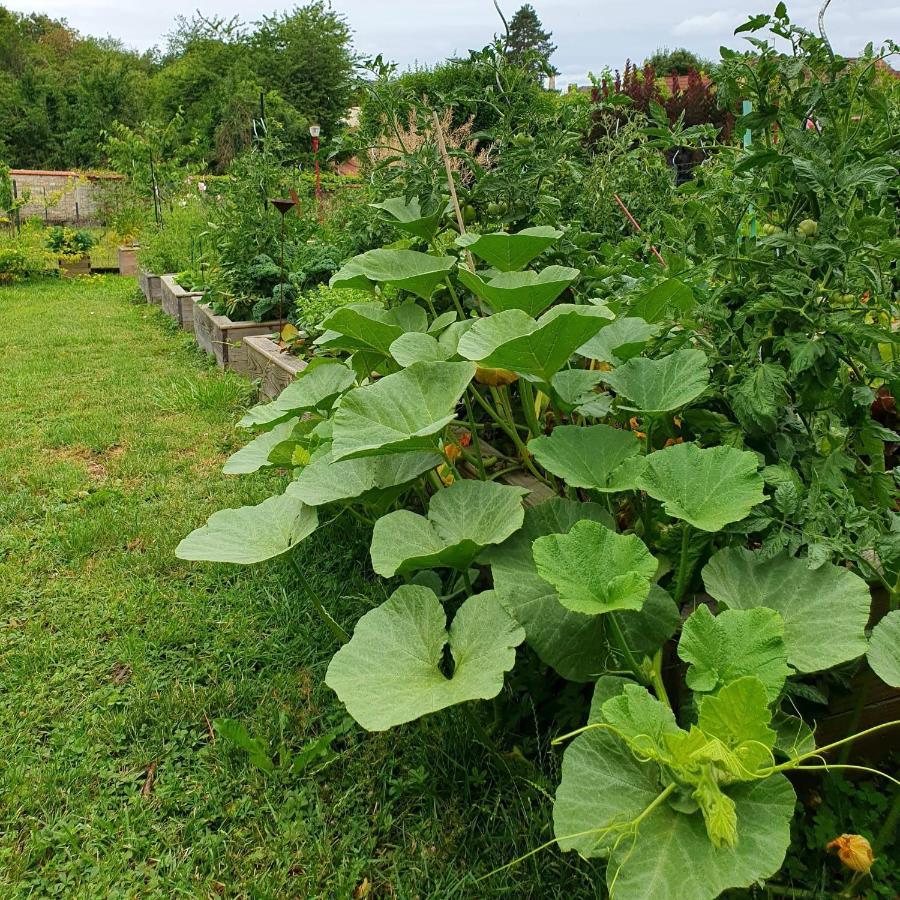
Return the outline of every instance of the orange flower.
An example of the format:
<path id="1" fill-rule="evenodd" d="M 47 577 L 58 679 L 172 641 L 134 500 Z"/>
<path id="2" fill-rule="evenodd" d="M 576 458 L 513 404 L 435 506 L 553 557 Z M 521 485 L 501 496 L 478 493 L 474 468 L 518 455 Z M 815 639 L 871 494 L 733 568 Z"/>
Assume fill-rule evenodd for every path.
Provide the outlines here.
<path id="1" fill-rule="evenodd" d="M 438 476 L 444 485 L 448 487 L 454 483 L 455 479 L 454 474 L 446 464 L 441 464 L 435 470 Z"/>
<path id="2" fill-rule="evenodd" d="M 842 863 L 850 869 L 864 874 L 868 873 L 874 861 L 872 848 L 868 840 L 864 836 L 853 834 L 844 834 L 825 845 L 828 851 L 835 850 Z"/>
<path id="3" fill-rule="evenodd" d="M 646 434 L 638 429 L 640 426 L 637 417 L 631 417 L 629 421 L 630 428 L 635 434 L 641 440 L 646 438 Z"/>
<path id="4" fill-rule="evenodd" d="M 476 369 L 475 379 L 478 383 L 490 386 L 495 387 L 511 384 L 518 379 L 518 375 L 505 369 L 495 368 L 485 368 L 478 366 Z"/>
<path id="5" fill-rule="evenodd" d="M 472 438 L 471 434 L 467 432 L 464 432 L 459 439 L 459 443 L 461 447 L 467 447 L 471 445 Z"/>
<path id="6" fill-rule="evenodd" d="M 667 447 L 683 443 L 684 440 L 681 436 L 676 439 L 667 439 L 663 447 Z"/>
<path id="7" fill-rule="evenodd" d="M 444 445 L 443 451 L 446 458 L 451 462 L 455 462 L 460 456 L 462 451 L 459 445 L 455 443 L 448 443 Z"/>

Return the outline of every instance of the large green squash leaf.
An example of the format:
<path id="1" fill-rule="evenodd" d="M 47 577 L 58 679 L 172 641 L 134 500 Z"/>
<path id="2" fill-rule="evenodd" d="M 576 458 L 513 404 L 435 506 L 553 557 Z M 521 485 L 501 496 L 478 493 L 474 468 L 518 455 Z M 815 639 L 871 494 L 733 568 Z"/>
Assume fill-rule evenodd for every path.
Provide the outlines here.
<path id="1" fill-rule="evenodd" d="M 538 575 L 557 589 L 560 604 L 573 611 L 593 615 L 625 609 L 640 610 L 649 593 L 652 579 L 657 569 L 656 561 L 648 549 L 635 534 L 618 534 L 600 523 L 584 520 L 575 524 L 567 533 L 546 535 L 534 541 L 533 552 Z"/>
<path id="2" fill-rule="evenodd" d="M 664 801 L 641 822 L 633 838 L 623 828 L 651 806 L 663 789 L 656 766 L 639 762 L 626 743 L 605 730 L 591 730 L 576 738 L 564 754 L 561 781 L 554 806 L 554 830 L 561 849 L 575 850 L 585 858 L 609 856 L 607 883 L 615 900 L 711 900 L 729 888 L 747 887 L 779 870 L 789 842 L 795 795 L 783 775 L 724 788 L 736 812 L 737 846 L 715 847 L 710 839 L 700 810 L 686 815 Z M 607 678 L 598 681 L 597 691 L 604 703 L 592 705 L 592 720 L 598 721 L 597 710 L 605 708 L 611 690 L 623 691 L 626 683 Z"/>
<path id="3" fill-rule="evenodd" d="M 686 314 L 694 306 L 694 298 L 692 288 L 675 278 L 670 278 L 647 291 L 633 302 L 629 311 L 635 316 L 639 317 L 650 323 L 656 323 L 667 317 L 672 319 L 676 312 Z"/>
<path id="4" fill-rule="evenodd" d="M 660 326 L 651 324 L 638 317 L 621 317 L 612 322 L 577 350 L 578 354 L 585 357 L 618 366 L 640 353 L 647 341 L 661 330 Z"/>
<path id="5" fill-rule="evenodd" d="M 648 455 L 639 486 L 651 496 L 663 502 L 667 513 L 705 531 L 716 532 L 728 524 L 745 518 L 754 506 L 764 501 L 763 480 L 759 473 L 756 454 L 725 446 L 700 449 L 695 443 L 684 443 L 671 446 Z"/>
<path id="6" fill-rule="evenodd" d="M 604 381 L 616 391 L 617 395 L 629 401 L 632 405 L 626 406 L 620 402 L 621 408 L 654 414 L 676 410 L 690 403 L 702 394 L 709 385 L 709 373 L 707 357 L 701 350 L 680 350 L 660 359 L 635 357 L 604 376 Z"/>
<path id="7" fill-rule="evenodd" d="M 678 656 L 690 665 L 685 680 L 693 691 L 712 692 L 747 675 L 756 675 L 762 683 L 770 701 L 778 697 L 791 670 L 787 667 L 784 640 L 784 624 L 779 614 L 771 609 L 727 610 L 714 617 L 707 606 L 702 605 L 685 621 L 678 646 Z"/>
<path id="8" fill-rule="evenodd" d="M 548 384 L 552 378 L 568 361 L 576 349 L 610 320 L 613 314 L 604 307 L 562 304 L 553 307 L 538 320 L 533 319 L 521 310 L 513 309 L 477 320 L 459 340 L 458 353 L 464 358 L 476 361 L 484 368 L 506 369 L 536 378 Z"/>
<path id="9" fill-rule="evenodd" d="M 718 601 L 731 609 L 742 610 L 765 608 L 776 610 L 784 620 L 784 639 L 788 663 L 800 672 L 813 672 L 827 669 L 865 654 L 867 645 L 865 631 L 870 612 L 871 596 L 865 581 L 846 569 L 828 563 L 811 570 L 806 561 L 781 555 L 768 559 L 743 548 L 726 548 L 715 554 L 703 569 L 703 578 L 707 591 Z"/>
<path id="10" fill-rule="evenodd" d="M 481 235 L 474 233 L 463 234 L 455 240 L 458 245 L 468 249 L 481 259 L 502 272 L 517 271 L 522 269 L 554 243 L 564 232 L 549 226 L 538 226 L 524 229 L 515 234 L 499 233 Z"/>
<path id="11" fill-rule="evenodd" d="M 293 548 L 316 529 L 318 522 L 316 510 L 289 495 L 276 495 L 257 505 L 217 511 L 210 517 L 205 525 L 195 530 L 181 541 L 175 551 L 176 556 L 182 559 L 251 564 L 261 562 L 278 556 Z"/>
<path id="12" fill-rule="evenodd" d="M 895 610 L 887 614 L 875 627 L 872 632 L 867 658 L 870 666 L 877 676 L 887 684 L 896 688 L 900 688 L 900 610 Z"/>
<path id="13" fill-rule="evenodd" d="M 446 203 L 442 201 L 432 213 L 423 212 L 419 199 L 415 197 L 409 200 L 403 197 L 394 197 L 379 203 L 369 204 L 374 208 L 381 210 L 388 214 L 389 219 L 395 227 L 426 242 L 430 242 L 445 212 Z"/>
<path id="14" fill-rule="evenodd" d="M 511 309 L 518 309 L 536 317 L 555 301 L 579 276 L 579 269 L 553 265 L 540 271 L 502 272 L 487 280 L 465 268 L 458 268 L 458 279 L 478 297 L 488 303 L 495 313 Z"/>
<path id="15" fill-rule="evenodd" d="M 405 510 L 397 510 L 376 521 L 372 537 L 371 554 L 373 569 L 384 577 L 407 574 L 418 569 L 444 567 L 466 569 L 485 546 L 502 543 L 522 526 L 524 515 L 522 497 L 528 493 L 526 489 L 489 482 L 461 480 L 431 497 L 427 517 Z"/>
<path id="16" fill-rule="evenodd" d="M 736 771 L 755 773 L 771 764 L 772 758 L 769 752 L 775 745 L 777 734 L 771 727 L 772 712 L 769 706 L 772 698 L 761 677 L 748 675 L 726 683 L 715 695 L 704 695 L 700 700 L 697 726 L 706 735 L 718 739 L 733 753 L 738 765 Z"/>
<path id="17" fill-rule="evenodd" d="M 352 640 L 341 648 L 330 662 L 325 679 L 360 725 L 370 731 L 381 731 L 452 705 L 472 700 L 493 698 L 502 690 L 505 673 L 515 665 L 515 648 L 524 640 L 525 634 L 490 591 L 469 598 L 459 609 L 447 634 L 445 613 L 435 594 L 428 588 L 410 585 L 399 588 L 388 601 L 359 619 Z M 447 677 L 440 668 L 445 645 L 449 642 L 454 664 L 452 677 Z"/>
<path id="18" fill-rule="evenodd" d="M 640 442 L 633 432 L 600 424 L 587 427 L 557 426 L 549 436 L 542 436 L 532 439 L 527 447 L 541 466 L 573 487 L 587 488 L 602 492 L 613 492 L 636 489 L 644 463 Z"/>
<path id="19" fill-rule="evenodd" d="M 407 483 L 442 462 L 443 458 L 438 452 L 415 452 L 335 461 L 329 448 L 319 452 L 288 487 L 286 493 L 313 507 L 343 500 L 358 498 L 364 500 L 372 491 L 383 491 Z"/>
<path id="20" fill-rule="evenodd" d="M 314 344 L 334 349 L 343 349 L 348 351 L 371 350 L 384 355 L 388 354 L 391 343 L 405 332 L 390 311 L 377 302 L 347 304 L 336 309 L 322 322 L 323 333 L 315 339 Z"/>
<path id="21" fill-rule="evenodd" d="M 403 333 L 389 347 L 390 354 L 400 366 L 407 367 L 416 362 L 427 362 L 444 361 L 450 358 L 452 354 L 446 346 L 440 343 L 433 335 L 416 331 Z"/>
<path id="22" fill-rule="evenodd" d="M 629 648 L 636 658 L 651 657 L 674 635 L 681 624 L 681 616 L 678 606 L 667 592 L 656 584 L 652 584 L 647 598 L 640 611 L 623 611 L 616 614 L 616 619 L 625 638 Z"/>
<path id="23" fill-rule="evenodd" d="M 223 466 L 223 474 L 246 474 L 255 472 L 264 467 L 270 465 L 269 455 L 276 445 L 289 438 L 295 426 L 299 420 L 296 416 L 277 425 L 269 431 L 263 433 L 248 444 L 230 456 Z"/>
<path id="24" fill-rule="evenodd" d="M 237 424 L 244 428 L 258 428 L 272 425 L 305 411 L 330 409 L 337 397 L 354 383 L 355 375 L 349 367 L 336 361 L 313 361 L 300 374 L 296 380 L 287 385 L 274 401 L 256 406 L 249 410 Z"/>
<path id="25" fill-rule="evenodd" d="M 442 283 L 455 264 L 453 257 L 440 257 L 408 249 L 374 249 L 352 258 L 329 281 L 330 287 L 351 287 L 372 290 L 375 284 L 390 284 L 428 300 L 438 285 Z"/>
<path id="26" fill-rule="evenodd" d="M 436 446 L 436 436 L 454 417 L 456 405 L 475 373 L 475 365 L 468 362 L 415 363 L 404 370 L 352 391 L 344 396 L 334 418 L 332 455 L 337 460 L 370 455 L 432 449 Z"/>
<path id="27" fill-rule="evenodd" d="M 589 616 L 574 612 L 561 605 L 556 589 L 538 575 L 532 552 L 532 543 L 542 535 L 567 533 L 577 521 L 589 519 L 613 526 L 612 519 L 604 509 L 596 504 L 553 498 L 526 510 L 522 528 L 498 547 L 489 548 L 485 556 L 491 566 L 495 592 L 505 608 L 525 629 L 528 641 L 543 662 L 551 666 L 562 676 L 573 681 L 590 681 L 604 670 L 607 659 L 603 634 L 602 617 Z"/>

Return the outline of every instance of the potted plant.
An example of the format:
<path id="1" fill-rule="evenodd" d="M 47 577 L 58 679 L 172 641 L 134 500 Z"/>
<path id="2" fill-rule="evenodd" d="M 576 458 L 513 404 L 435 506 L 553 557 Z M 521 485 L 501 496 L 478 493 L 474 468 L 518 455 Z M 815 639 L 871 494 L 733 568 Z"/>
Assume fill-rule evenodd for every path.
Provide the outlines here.
<path id="1" fill-rule="evenodd" d="M 50 250 L 58 254 L 60 271 L 64 277 L 71 277 L 90 274 L 90 257 L 89 252 L 95 242 L 90 232 L 84 229 L 73 229 L 60 226 L 55 226 L 49 230 L 47 243 Z"/>

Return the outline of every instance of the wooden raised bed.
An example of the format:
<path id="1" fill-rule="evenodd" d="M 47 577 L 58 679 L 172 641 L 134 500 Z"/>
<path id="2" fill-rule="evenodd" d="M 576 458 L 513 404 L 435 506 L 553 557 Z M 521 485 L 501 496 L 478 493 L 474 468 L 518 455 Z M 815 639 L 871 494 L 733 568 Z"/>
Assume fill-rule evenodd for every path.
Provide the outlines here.
<path id="1" fill-rule="evenodd" d="M 186 331 L 193 332 L 194 328 L 193 323 L 195 303 L 202 297 L 202 292 L 192 292 L 185 289 L 177 282 L 174 275 L 163 275 L 160 280 L 161 286 L 161 304 L 164 311 L 178 321 L 180 326 Z"/>
<path id="2" fill-rule="evenodd" d="M 158 305 L 161 303 L 161 276 L 150 273 L 143 269 L 140 269 L 138 275 L 139 284 L 142 292 L 147 302 L 154 303 Z"/>
<path id="3" fill-rule="evenodd" d="M 84 255 L 78 258 L 59 259 L 58 263 L 61 276 L 67 278 L 71 278 L 80 275 L 91 275 L 90 255 Z"/>
<path id="4" fill-rule="evenodd" d="M 216 315 L 208 304 L 198 302 L 194 303 L 194 332 L 198 345 L 208 353 L 214 356 L 219 366 L 230 369 L 251 378 L 247 348 L 243 338 L 259 335 L 267 335 L 278 329 L 278 321 L 257 322 L 251 321 L 234 321 L 224 315 Z"/>
<path id="5" fill-rule="evenodd" d="M 258 380 L 260 400 L 274 400 L 297 376 L 307 365 L 306 361 L 281 351 L 276 342 L 267 335 L 250 335 L 243 338 L 246 353 L 248 374 L 251 379 Z"/>
<path id="6" fill-rule="evenodd" d="M 118 267 L 120 275 L 129 276 L 136 276 L 138 273 L 138 265 L 137 256 L 138 248 L 135 246 L 119 246 L 117 251 L 118 255 Z"/>

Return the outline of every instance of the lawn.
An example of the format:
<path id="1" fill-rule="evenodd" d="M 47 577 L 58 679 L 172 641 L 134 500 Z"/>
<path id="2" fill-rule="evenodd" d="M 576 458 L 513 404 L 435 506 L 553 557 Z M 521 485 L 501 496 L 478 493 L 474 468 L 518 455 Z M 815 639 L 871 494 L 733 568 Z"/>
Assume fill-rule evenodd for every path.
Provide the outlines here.
<path id="1" fill-rule="evenodd" d="M 549 840 L 554 759 L 547 760 L 547 775 L 522 769 L 478 740 L 466 710 L 457 708 L 379 736 L 353 728 L 335 741 L 336 759 L 292 768 L 288 762 L 320 735 L 345 723 L 343 709 L 322 681 L 333 643 L 284 563 L 248 569 L 180 562 L 172 553 L 178 541 L 216 509 L 260 501 L 272 492 L 272 476 L 229 478 L 221 474 L 221 463 L 243 440 L 233 424 L 254 393 L 246 381 L 215 369 L 159 311 L 141 302 L 132 279 L 93 278 L 69 282 L 50 280 L 0 289 L 0 769 L 0 895 L 87 897 L 600 897 L 601 873 L 550 850 L 481 882 L 475 880 Z M 367 564 L 368 534 L 346 516 L 319 531 L 297 551 L 310 580 L 346 628 L 386 596 Z M 275 761 L 269 774 L 221 735 L 217 720 L 239 721 Z"/>

